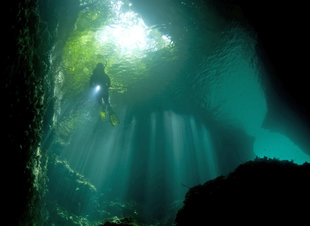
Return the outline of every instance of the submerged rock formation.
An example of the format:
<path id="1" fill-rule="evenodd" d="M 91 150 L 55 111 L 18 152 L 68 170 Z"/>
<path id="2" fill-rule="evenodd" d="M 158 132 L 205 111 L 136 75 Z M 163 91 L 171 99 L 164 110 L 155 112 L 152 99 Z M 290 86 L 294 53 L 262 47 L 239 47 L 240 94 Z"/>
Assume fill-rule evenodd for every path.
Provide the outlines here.
<path id="1" fill-rule="evenodd" d="M 257 159 L 241 165 L 232 173 L 227 176 L 222 176 L 190 189 L 186 196 L 183 207 L 178 212 L 175 222 L 176 226 L 189 225 L 215 225 L 211 223 L 216 221 L 216 225 L 222 225 L 221 223 L 229 222 L 229 224 L 245 224 L 249 225 L 254 222 L 269 223 L 299 222 L 306 222 L 308 215 L 306 204 L 310 202 L 310 185 L 309 181 L 310 169 L 310 164 L 298 165 L 291 162 L 274 160 L 261 159 Z"/>
<path id="2" fill-rule="evenodd" d="M 76 223 L 76 224 L 84 222 L 87 222 L 84 215 L 85 210 L 90 206 L 96 206 L 95 201 L 96 192 L 96 188 L 90 183 L 81 175 L 75 172 L 67 163 L 67 162 L 56 159 L 51 158 L 49 161 L 47 175 L 49 179 L 47 184 L 49 191 L 46 198 L 47 198 L 48 208 L 50 217 L 48 218 L 53 221 L 48 223 L 52 224 L 55 223 L 63 225 L 70 225 Z"/>

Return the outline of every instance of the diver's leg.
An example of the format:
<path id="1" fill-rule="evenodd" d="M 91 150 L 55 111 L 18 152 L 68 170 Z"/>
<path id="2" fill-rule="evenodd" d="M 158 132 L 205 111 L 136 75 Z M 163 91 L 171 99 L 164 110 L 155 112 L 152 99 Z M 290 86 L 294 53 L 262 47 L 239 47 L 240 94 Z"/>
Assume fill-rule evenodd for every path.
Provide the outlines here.
<path id="1" fill-rule="evenodd" d="M 100 101 L 99 103 L 101 108 L 100 115 L 101 119 L 104 120 L 106 119 L 107 110 L 105 109 L 107 109 L 106 105 L 102 96 L 100 97 Z"/>
<path id="2" fill-rule="evenodd" d="M 110 116 L 108 116 L 112 125 L 115 126 L 119 124 L 119 121 L 117 116 L 113 110 L 110 104 L 109 97 L 107 94 L 104 98 L 104 102 L 105 102 L 107 107 L 107 111 L 109 115 Z"/>
<path id="3" fill-rule="evenodd" d="M 107 111 L 109 112 L 111 109 L 109 98 L 109 93 L 108 92 L 104 92 L 102 97 L 103 99 L 104 104 Z"/>

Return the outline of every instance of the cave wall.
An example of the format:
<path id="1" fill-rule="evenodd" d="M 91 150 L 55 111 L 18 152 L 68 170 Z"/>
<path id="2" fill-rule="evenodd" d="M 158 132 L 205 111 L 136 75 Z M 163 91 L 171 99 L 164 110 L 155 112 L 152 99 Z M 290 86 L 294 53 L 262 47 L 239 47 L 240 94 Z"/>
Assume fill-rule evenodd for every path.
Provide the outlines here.
<path id="1" fill-rule="evenodd" d="M 46 37 L 40 22 L 37 6 L 37 1 L 25 0 L 23 1 L 7 1 L 2 8 L 6 13 L 1 13 L 2 31 L 2 41 L 3 47 L 1 53 L 2 74 L 1 79 L 1 88 L 3 100 L 2 112 L 4 124 L 3 131 L 4 163 L 4 185 L 6 191 L 5 195 L 9 198 L 4 208 L 7 213 L 7 217 L 12 225 L 23 224 L 30 225 L 38 219 L 42 213 L 35 208 L 37 203 L 43 193 L 39 192 L 42 188 L 44 178 L 41 169 L 42 154 L 39 145 L 41 137 L 42 127 L 42 123 L 44 112 L 44 87 L 47 86 L 45 76 L 48 69 L 47 59 L 43 52 Z"/>
<path id="2" fill-rule="evenodd" d="M 53 95 L 54 89 L 53 72 L 55 64 L 61 55 L 59 50 L 66 37 L 66 32 L 60 24 L 67 23 L 68 27 L 74 23 L 67 18 L 63 18 L 65 14 L 63 10 L 71 9 L 78 10 L 79 1 L 66 1 L 60 3 L 55 1 L 41 0 L 4 1 L 2 9 L 6 12 L 1 14 L 2 41 L 1 62 L 2 69 L 1 80 L 1 87 L 3 103 L 1 110 L 3 122 L 3 131 L 2 135 L 4 160 L 3 169 L 3 183 L 5 190 L 4 194 L 9 197 L 4 204 L 6 217 L 12 225 L 34 225 L 44 221 L 48 216 L 44 202 L 44 198 L 46 191 L 46 165 L 48 160 L 46 150 L 41 144 L 41 140 L 46 137 L 52 122 L 54 99 Z M 59 48 L 55 48 L 56 40 L 58 40 Z M 53 15 L 47 15 L 48 11 Z M 62 13 L 62 17 L 57 13 Z"/>
<path id="3" fill-rule="evenodd" d="M 290 5 L 279 0 L 269 1 L 265 0 L 261 1 L 231 0 L 211 1 L 213 2 L 219 13 L 229 20 L 242 20 L 246 22 L 248 27 L 255 32 L 257 39 L 256 51 L 258 56 L 264 65 L 266 75 L 263 81 L 267 98 L 268 111 L 264 123 L 264 128 L 276 131 L 280 131 L 290 138 L 306 153 L 310 154 L 310 142 L 307 135 L 310 133 L 310 105 L 308 100 L 307 65 L 307 58 L 305 54 L 309 49 L 309 34 L 306 29 L 308 20 L 306 3 L 301 1 L 296 1 Z"/>

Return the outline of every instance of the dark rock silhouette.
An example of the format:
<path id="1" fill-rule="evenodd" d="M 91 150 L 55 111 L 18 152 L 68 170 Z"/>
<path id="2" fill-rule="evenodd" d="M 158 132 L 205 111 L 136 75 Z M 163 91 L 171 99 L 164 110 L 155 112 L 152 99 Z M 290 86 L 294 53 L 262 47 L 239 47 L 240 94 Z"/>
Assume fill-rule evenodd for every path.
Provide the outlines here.
<path id="1" fill-rule="evenodd" d="M 187 225 L 215 225 L 210 222 L 216 222 L 216 225 L 227 222 L 231 224 L 245 224 L 250 225 L 255 222 L 268 223 L 278 223 L 292 222 L 296 225 L 300 222 L 306 222 L 308 213 L 306 205 L 310 200 L 310 185 L 309 181 L 310 169 L 310 164 L 298 165 L 291 162 L 274 160 L 261 159 L 257 159 L 241 165 L 232 173 L 227 176 L 222 176 L 201 185 L 191 188 L 187 194 L 184 202 L 184 206 L 178 212 L 175 222 L 176 226 Z"/>

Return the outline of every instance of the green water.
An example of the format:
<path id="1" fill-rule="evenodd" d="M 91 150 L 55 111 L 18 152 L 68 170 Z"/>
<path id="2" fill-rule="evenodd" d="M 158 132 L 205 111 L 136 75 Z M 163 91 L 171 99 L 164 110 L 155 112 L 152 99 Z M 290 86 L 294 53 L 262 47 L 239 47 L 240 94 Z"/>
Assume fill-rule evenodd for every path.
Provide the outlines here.
<path id="1" fill-rule="evenodd" d="M 73 224 L 94 225 L 114 217 L 131 217 L 145 224 L 171 225 L 189 187 L 201 184 L 216 177 L 230 172 L 241 163 L 259 157 L 277 158 L 283 160 L 292 160 L 300 164 L 310 159 L 292 140 L 280 131 L 272 131 L 261 127 L 268 111 L 267 103 L 268 99 L 261 82 L 267 75 L 255 49 L 256 41 L 255 36 L 240 24 L 226 20 L 216 13 L 215 9 L 205 4 L 203 8 L 188 1 L 181 2 L 175 1 L 166 4 L 120 1 L 112 1 L 100 1 L 80 11 L 74 28 L 66 41 L 63 51 L 61 64 L 56 74 L 54 126 L 54 137 L 49 151 L 56 162 L 50 173 L 51 180 L 48 206 L 53 210 L 49 221 L 68 225 Z M 106 72 L 111 80 L 112 86 L 109 91 L 111 105 L 119 120 L 119 124 L 113 127 L 108 118 L 104 121 L 100 116 L 100 107 L 95 100 L 95 92 L 89 86 L 90 75 L 97 64 L 104 63 Z"/>

